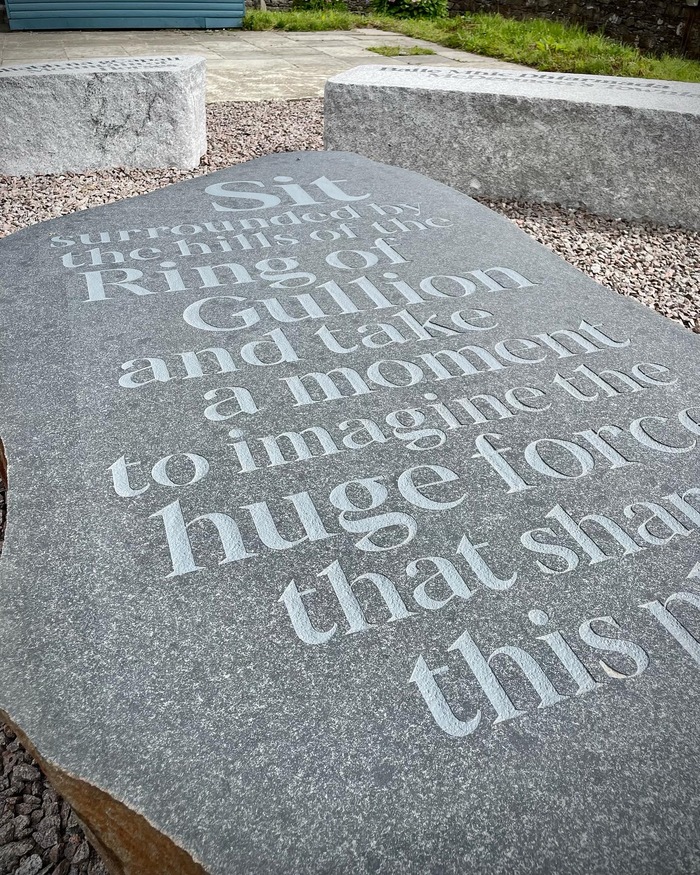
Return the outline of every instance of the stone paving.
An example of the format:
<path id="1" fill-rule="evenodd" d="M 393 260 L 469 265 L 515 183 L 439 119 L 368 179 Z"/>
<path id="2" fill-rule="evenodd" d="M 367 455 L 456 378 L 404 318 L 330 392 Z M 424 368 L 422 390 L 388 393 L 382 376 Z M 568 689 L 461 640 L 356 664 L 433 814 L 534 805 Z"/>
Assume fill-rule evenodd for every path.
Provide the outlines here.
<path id="1" fill-rule="evenodd" d="M 6 65 L 43 60 L 74 60 L 101 57 L 122 57 L 189 53 L 204 56 L 207 60 L 207 102 L 247 100 L 288 99 L 322 96 L 327 77 L 361 64 L 428 65 L 525 69 L 517 65 L 378 30 L 368 28 L 358 30 L 302 33 L 273 31 L 205 30 L 15 32 L 0 32 L 0 64 Z M 367 51 L 367 47 L 379 45 L 410 46 L 420 45 L 431 49 L 437 54 L 389 58 Z"/>

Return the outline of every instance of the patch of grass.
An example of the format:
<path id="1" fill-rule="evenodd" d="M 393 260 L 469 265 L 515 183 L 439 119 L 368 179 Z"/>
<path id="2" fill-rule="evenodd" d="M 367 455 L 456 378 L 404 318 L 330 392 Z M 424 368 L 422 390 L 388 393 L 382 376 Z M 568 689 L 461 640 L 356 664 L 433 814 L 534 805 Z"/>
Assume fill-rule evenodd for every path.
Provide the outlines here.
<path id="1" fill-rule="evenodd" d="M 393 46 L 385 45 L 383 46 L 375 46 L 367 47 L 367 50 L 387 57 L 407 56 L 428 55 L 435 55 L 436 52 L 428 48 L 420 46 L 413 46 L 409 47 L 401 46 Z"/>
<path id="2" fill-rule="evenodd" d="M 342 0 L 292 0 L 291 8 L 294 10 L 315 11 L 339 11 L 348 12 L 347 3 Z"/>
<path id="3" fill-rule="evenodd" d="M 243 29 L 298 31 L 349 30 L 359 27 L 371 27 L 435 43 L 452 48 L 523 64 L 540 70 L 598 75 L 625 76 L 695 82 L 700 82 L 700 62 L 669 55 L 658 58 L 643 54 L 634 47 L 625 45 L 600 34 L 591 33 L 580 27 L 541 19 L 519 21 L 496 14 L 472 13 L 450 18 L 430 19 L 401 19 L 386 15 L 358 15 L 338 10 L 321 11 L 262 12 L 252 11 L 245 14 Z"/>
<path id="4" fill-rule="evenodd" d="M 397 46 L 377 46 L 373 47 L 366 47 L 368 51 L 387 57 L 398 57 L 401 53 L 401 49 Z"/>
<path id="5" fill-rule="evenodd" d="M 664 79 L 691 82 L 700 82 L 700 62 L 672 55 L 666 54 L 659 58 L 647 58 L 649 73 L 649 78 Z"/>
<path id="6" fill-rule="evenodd" d="M 363 26 L 367 26 L 365 18 L 342 10 L 332 9 L 323 11 L 297 10 L 278 12 L 265 12 L 257 10 L 246 12 L 242 27 L 246 30 L 261 31 L 274 30 L 303 32 L 337 30 L 350 30 Z"/>
<path id="7" fill-rule="evenodd" d="M 693 71 L 675 69 L 665 66 L 660 59 L 654 64 L 634 47 L 625 45 L 598 34 L 588 32 L 582 28 L 542 19 L 519 21 L 496 15 L 478 13 L 431 22 L 423 21 L 400 21 L 391 27 L 403 34 L 438 43 L 453 48 L 523 64 L 545 71 L 640 77 L 676 78 L 677 72 L 686 73 Z M 696 74 L 700 81 L 700 64 L 695 64 Z"/>

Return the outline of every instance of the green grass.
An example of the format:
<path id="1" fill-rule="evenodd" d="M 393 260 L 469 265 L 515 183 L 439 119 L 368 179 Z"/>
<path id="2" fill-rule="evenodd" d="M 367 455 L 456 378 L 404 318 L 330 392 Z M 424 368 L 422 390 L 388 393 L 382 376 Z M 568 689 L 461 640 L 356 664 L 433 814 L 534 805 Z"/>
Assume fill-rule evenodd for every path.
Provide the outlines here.
<path id="1" fill-rule="evenodd" d="M 383 45 L 381 46 L 370 46 L 365 50 L 388 57 L 427 55 L 435 55 L 436 53 L 431 49 L 420 46 L 410 46 L 412 47 Z"/>
<path id="2" fill-rule="evenodd" d="M 626 76 L 694 82 L 700 82 L 700 62 L 669 55 L 658 57 L 643 54 L 634 47 L 625 45 L 600 34 L 590 33 L 580 27 L 539 19 L 519 21 L 494 14 L 477 13 L 442 19 L 401 19 L 388 16 L 354 14 L 338 9 L 318 11 L 265 12 L 251 11 L 245 14 L 243 29 L 297 31 L 349 30 L 359 27 L 371 27 L 433 42 L 445 46 L 531 66 L 539 70 L 601 75 Z"/>
<path id="3" fill-rule="evenodd" d="M 340 10 L 317 11 L 305 10 L 296 10 L 280 12 L 265 12 L 256 10 L 246 11 L 242 26 L 244 30 L 260 31 L 273 30 L 307 32 L 333 30 L 351 30 L 357 27 L 368 26 L 364 17 Z"/>

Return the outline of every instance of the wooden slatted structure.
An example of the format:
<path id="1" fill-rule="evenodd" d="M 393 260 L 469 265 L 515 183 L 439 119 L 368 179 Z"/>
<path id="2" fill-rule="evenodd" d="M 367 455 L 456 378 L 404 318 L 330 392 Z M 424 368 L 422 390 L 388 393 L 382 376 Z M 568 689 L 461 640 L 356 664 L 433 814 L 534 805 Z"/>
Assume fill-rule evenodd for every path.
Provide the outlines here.
<path id="1" fill-rule="evenodd" d="M 244 12 L 244 0 L 5 0 L 10 30 L 156 29 L 163 28 L 209 28 L 240 27 Z"/>

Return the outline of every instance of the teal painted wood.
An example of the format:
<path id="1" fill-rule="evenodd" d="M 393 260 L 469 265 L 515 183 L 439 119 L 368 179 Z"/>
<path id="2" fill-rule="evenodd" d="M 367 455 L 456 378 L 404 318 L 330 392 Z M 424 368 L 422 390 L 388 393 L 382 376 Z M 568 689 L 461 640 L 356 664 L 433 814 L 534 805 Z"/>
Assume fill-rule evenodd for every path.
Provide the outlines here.
<path id="1" fill-rule="evenodd" d="M 5 0 L 10 30 L 71 30 L 94 29 L 227 28 L 241 26 L 244 10 L 244 0 Z"/>

